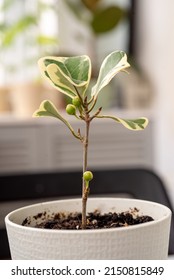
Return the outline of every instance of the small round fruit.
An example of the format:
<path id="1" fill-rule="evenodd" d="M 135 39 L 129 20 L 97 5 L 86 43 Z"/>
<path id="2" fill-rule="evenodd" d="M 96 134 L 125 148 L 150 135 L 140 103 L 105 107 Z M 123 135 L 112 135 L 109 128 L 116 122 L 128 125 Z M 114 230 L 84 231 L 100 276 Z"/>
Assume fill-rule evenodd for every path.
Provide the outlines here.
<path id="1" fill-rule="evenodd" d="M 70 104 L 69 103 L 66 107 L 66 112 L 70 115 L 75 115 L 76 113 L 76 107 L 74 105 Z"/>
<path id="2" fill-rule="evenodd" d="M 84 171 L 83 177 L 85 181 L 91 181 L 93 178 L 93 173 L 90 171 L 86 171 L 85 173 Z"/>
<path id="3" fill-rule="evenodd" d="M 78 108 L 80 107 L 81 103 L 80 98 L 77 96 L 73 98 L 72 101 L 73 105 Z"/>

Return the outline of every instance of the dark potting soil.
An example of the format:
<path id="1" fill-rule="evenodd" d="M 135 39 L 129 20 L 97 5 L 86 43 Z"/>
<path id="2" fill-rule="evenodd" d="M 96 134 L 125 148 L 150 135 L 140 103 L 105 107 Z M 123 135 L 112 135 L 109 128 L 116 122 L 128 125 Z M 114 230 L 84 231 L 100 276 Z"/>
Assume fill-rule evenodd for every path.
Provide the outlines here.
<path id="1" fill-rule="evenodd" d="M 97 229 L 112 228 L 125 227 L 144 223 L 149 222 L 155 220 L 151 217 L 146 215 L 138 215 L 139 210 L 135 209 L 125 212 L 119 213 L 115 213 L 108 212 L 110 213 L 102 214 L 97 211 L 87 214 L 87 225 L 86 229 Z M 68 213 L 70 214 L 60 213 L 52 214 L 51 217 L 46 217 L 46 212 L 42 212 L 44 213 L 39 213 L 33 217 L 36 221 L 36 226 L 35 227 L 39 228 L 48 229 L 63 230 L 67 229 L 72 230 L 81 230 L 81 217 L 82 219 L 81 213 Z M 22 226 L 30 226 L 31 221 L 31 217 L 24 219 Z"/>

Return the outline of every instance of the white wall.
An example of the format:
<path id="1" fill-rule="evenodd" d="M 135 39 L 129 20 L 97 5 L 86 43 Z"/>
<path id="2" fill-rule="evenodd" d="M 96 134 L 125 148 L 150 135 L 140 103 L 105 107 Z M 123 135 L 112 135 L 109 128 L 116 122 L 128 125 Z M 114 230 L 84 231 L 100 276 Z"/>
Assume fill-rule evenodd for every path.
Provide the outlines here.
<path id="1" fill-rule="evenodd" d="M 58 11 L 59 33 L 59 50 L 62 55 L 76 55 L 85 54 L 83 53 L 89 54 L 90 52 L 90 48 L 89 50 L 90 44 L 90 33 L 89 31 L 84 24 L 81 24 L 67 7 L 63 0 L 59 0 L 58 3 Z"/>
<path id="2" fill-rule="evenodd" d="M 138 9 L 138 17 L 136 26 L 137 32 L 137 59 L 142 68 L 150 79 L 153 86 L 155 96 L 154 101 L 153 108 L 156 124 L 155 136 L 156 158 L 155 166 L 162 176 L 168 181 L 171 193 L 174 201 L 174 68 L 174 18 L 173 14 L 174 8 L 174 1 L 170 0 L 143 0 L 137 1 Z"/>

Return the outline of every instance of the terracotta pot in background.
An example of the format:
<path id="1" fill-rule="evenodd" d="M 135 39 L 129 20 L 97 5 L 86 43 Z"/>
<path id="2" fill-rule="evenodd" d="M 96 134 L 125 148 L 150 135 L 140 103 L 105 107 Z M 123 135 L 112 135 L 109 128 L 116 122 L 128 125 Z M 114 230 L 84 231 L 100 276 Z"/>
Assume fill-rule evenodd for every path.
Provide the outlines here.
<path id="1" fill-rule="evenodd" d="M 4 87 L 0 86 L 0 112 L 10 112 L 11 110 L 10 100 L 9 95 L 9 91 L 8 87 Z"/>
<path id="2" fill-rule="evenodd" d="M 42 92 L 42 86 L 41 84 L 29 83 L 20 83 L 22 84 L 17 84 L 12 87 L 11 86 L 10 94 L 12 107 L 12 111 L 16 116 L 23 117 L 31 117 L 33 113 L 38 107 L 41 102 L 42 98 L 41 94 Z"/>
<path id="3" fill-rule="evenodd" d="M 50 100 L 56 107 L 56 108 L 60 109 L 64 109 L 65 107 L 65 103 L 64 94 L 60 92 L 48 84 L 46 82 L 43 86 L 42 97 L 42 101 L 45 100 Z"/>
<path id="4" fill-rule="evenodd" d="M 58 108 L 63 107 L 62 94 L 59 93 L 59 92 L 40 83 L 25 83 L 21 84 L 18 84 L 11 87 L 10 93 L 12 108 L 13 113 L 17 116 L 20 117 L 31 117 L 35 110 L 37 110 L 40 104 L 43 100 L 44 99 L 48 99 L 52 101 Z"/>

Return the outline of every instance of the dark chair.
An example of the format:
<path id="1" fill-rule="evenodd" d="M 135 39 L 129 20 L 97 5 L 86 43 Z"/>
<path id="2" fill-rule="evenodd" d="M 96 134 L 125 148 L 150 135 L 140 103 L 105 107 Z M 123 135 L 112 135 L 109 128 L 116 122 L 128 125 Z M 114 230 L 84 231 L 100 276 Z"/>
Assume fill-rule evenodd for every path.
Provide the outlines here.
<path id="1" fill-rule="evenodd" d="M 8 202 L 8 203 L 16 201 L 21 202 L 25 205 L 35 202 L 39 199 L 46 201 L 47 200 L 67 197 L 80 196 L 81 192 L 81 181 L 82 173 L 78 171 L 72 172 L 40 173 L 38 174 L 20 174 L 0 176 L 0 181 L 1 193 L 0 202 Z M 160 178 L 153 172 L 145 169 L 119 169 L 115 170 L 97 170 L 93 172 L 95 180 L 91 182 L 91 195 L 99 196 L 100 195 L 111 196 L 115 195 L 119 196 L 121 195 L 158 202 L 168 206 L 172 211 L 172 206 L 164 185 Z M 0 228 L 0 259 L 6 259 L 10 257 L 6 233 L 5 228 Z M 174 254 L 174 213 L 172 219 L 169 250 L 169 254 Z"/>

